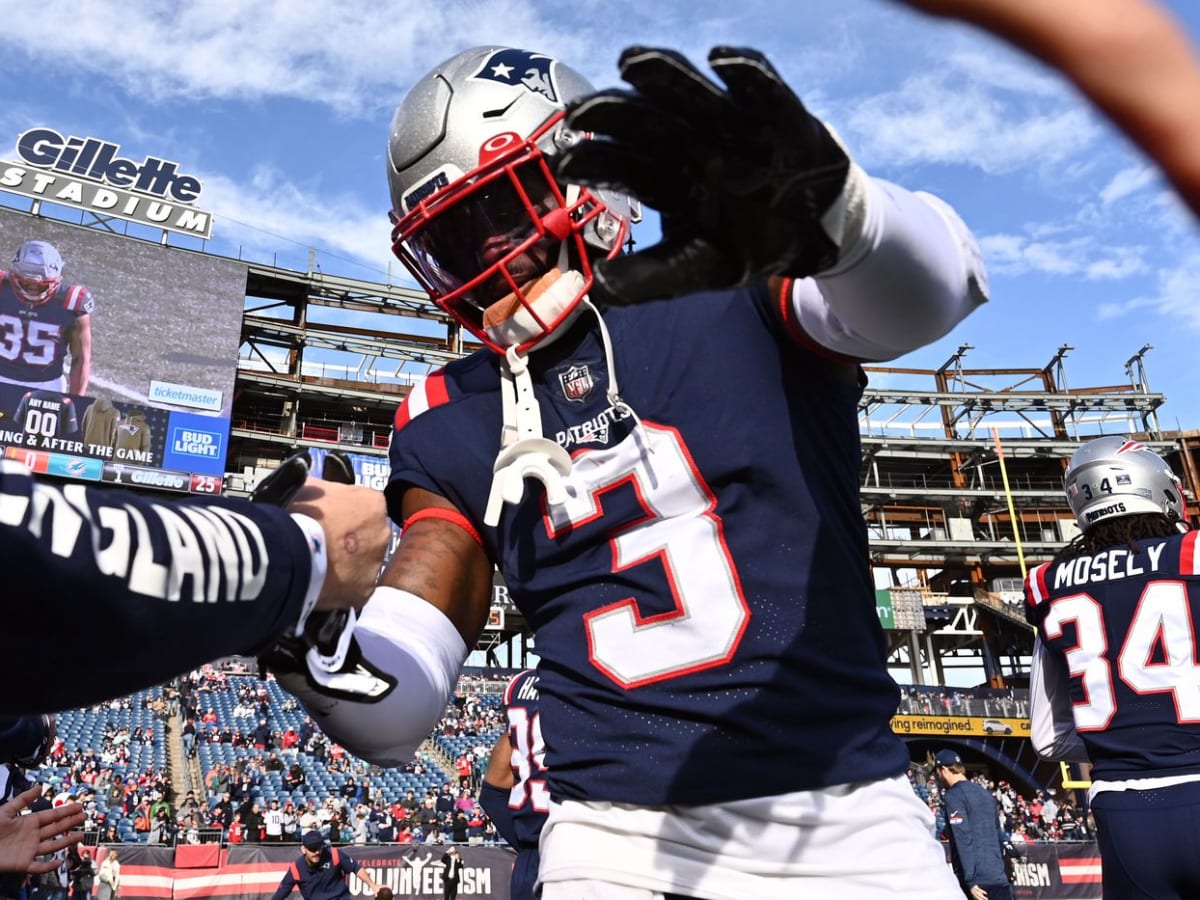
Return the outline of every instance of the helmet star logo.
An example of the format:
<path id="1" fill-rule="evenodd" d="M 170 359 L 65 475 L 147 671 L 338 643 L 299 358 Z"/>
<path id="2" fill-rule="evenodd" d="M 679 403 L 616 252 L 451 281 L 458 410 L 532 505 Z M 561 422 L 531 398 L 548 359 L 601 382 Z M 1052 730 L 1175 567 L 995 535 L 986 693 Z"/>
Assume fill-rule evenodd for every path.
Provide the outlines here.
<path id="1" fill-rule="evenodd" d="M 472 77 L 482 80 L 495 82 L 511 87 L 520 87 L 544 97 L 552 103 L 559 103 L 559 93 L 552 71 L 554 60 L 544 55 L 513 48 L 502 48 L 494 51 L 483 62 Z"/>

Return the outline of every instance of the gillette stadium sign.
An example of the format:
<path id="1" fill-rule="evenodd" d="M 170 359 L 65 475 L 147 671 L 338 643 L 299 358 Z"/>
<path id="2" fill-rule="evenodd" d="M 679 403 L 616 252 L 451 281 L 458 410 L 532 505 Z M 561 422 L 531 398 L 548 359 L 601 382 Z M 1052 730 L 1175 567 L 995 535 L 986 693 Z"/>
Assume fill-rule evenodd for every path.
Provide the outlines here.
<path id="1" fill-rule="evenodd" d="M 212 235 L 212 215 L 193 206 L 202 191 L 200 179 L 181 173 L 177 163 L 149 155 L 140 161 L 120 156 L 120 145 L 90 137 L 65 136 L 52 128 L 37 127 L 20 134 L 15 148 L 20 162 L 0 161 L 0 189 L 34 199 L 86 210 L 98 216 L 109 216 L 206 239 Z"/>

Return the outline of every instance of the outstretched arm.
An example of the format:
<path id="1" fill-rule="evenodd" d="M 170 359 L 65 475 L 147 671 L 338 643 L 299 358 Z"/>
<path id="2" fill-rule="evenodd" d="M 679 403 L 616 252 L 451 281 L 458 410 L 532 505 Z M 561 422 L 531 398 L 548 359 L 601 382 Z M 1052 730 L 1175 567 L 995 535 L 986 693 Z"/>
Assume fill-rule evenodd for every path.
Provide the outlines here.
<path id="1" fill-rule="evenodd" d="M 1161 6 L 1148 0 L 915 0 L 903 1 L 932 14 L 960 19 L 987 29 L 1063 72 L 1086 95 L 1158 163 L 1193 211 L 1200 215 L 1200 93 L 1200 56 L 1182 28 Z"/>
<path id="2" fill-rule="evenodd" d="M 178 503 L 164 502 L 127 492 L 37 482 L 21 464 L 0 460 L 0 559 L 14 580 L 11 587 L 20 600 L 9 604 L 5 629 L 11 646 L 0 658 L 0 680 L 24 689 L 6 692 L 0 703 L 2 713 L 40 712 L 83 705 L 152 685 L 225 654 L 251 652 L 294 626 L 311 604 L 321 608 L 362 605 L 371 590 L 390 537 L 382 495 L 373 490 L 310 480 L 300 492 L 290 512 L 223 497 Z M 62 660 L 39 651 L 38 636 L 51 632 L 112 647 L 124 663 L 91 677 L 74 677 Z M 188 641 L 171 643 L 156 639 L 167 633 L 187 633 Z"/>
<path id="3" fill-rule="evenodd" d="M 975 239 L 954 211 L 942 201 L 870 178 L 851 158 L 837 136 L 808 110 L 762 53 L 748 48 L 715 47 L 707 58 L 716 82 L 672 49 L 632 47 L 620 55 L 621 76 L 633 89 L 605 90 L 574 100 L 568 107 L 566 126 L 604 138 L 577 142 L 555 161 L 562 182 L 627 191 L 661 212 L 663 240 L 651 247 L 597 263 L 592 294 L 610 303 L 633 303 L 767 281 L 775 292 L 791 283 L 789 325 L 801 342 L 815 342 L 828 353 L 854 359 L 888 360 L 939 338 L 987 298 L 986 274 Z"/>
<path id="4" fill-rule="evenodd" d="M 406 528 L 375 593 L 357 618 L 325 647 L 314 647 L 299 655 L 273 655 L 267 662 L 283 687 L 300 699 L 325 733 L 357 756 L 384 766 L 406 762 L 443 713 L 463 664 L 486 620 L 491 593 L 492 565 L 474 532 L 444 518 L 420 516 L 428 508 L 444 509 L 452 520 L 466 522 L 446 500 L 424 489 L 410 487 L 403 495 L 400 512 Z"/>

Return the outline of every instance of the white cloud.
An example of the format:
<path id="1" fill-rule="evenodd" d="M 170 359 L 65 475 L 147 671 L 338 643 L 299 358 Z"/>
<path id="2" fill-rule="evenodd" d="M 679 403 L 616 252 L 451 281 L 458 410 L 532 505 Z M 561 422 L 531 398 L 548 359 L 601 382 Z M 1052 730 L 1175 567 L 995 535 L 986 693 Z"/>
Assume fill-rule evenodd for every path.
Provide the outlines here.
<path id="1" fill-rule="evenodd" d="M 853 143 L 863 157 L 892 165 L 945 164 L 968 166 L 994 175 L 1023 169 L 1057 167 L 1078 156 L 1098 139 L 1099 130 L 1090 113 L 1078 104 L 1066 100 L 1000 90 L 974 77 L 973 70 L 948 67 L 907 77 L 894 89 L 861 100 L 847 120 L 855 136 Z"/>
<path id="2" fill-rule="evenodd" d="M 1145 164 L 1139 164 L 1119 170 L 1109 181 L 1100 192 L 1101 201 L 1106 207 L 1159 181 L 1160 177 L 1155 169 Z"/>
<path id="3" fill-rule="evenodd" d="M 1157 278 L 1157 291 L 1151 294 L 1134 297 L 1126 301 L 1103 304 L 1099 312 L 1103 319 L 1113 319 L 1141 310 L 1149 310 L 1158 315 L 1169 318 L 1172 324 L 1181 326 L 1190 331 L 1200 331 L 1200 305 L 1196 301 L 1200 294 L 1200 251 L 1194 251 L 1177 265 L 1159 271 Z"/>
<path id="4" fill-rule="evenodd" d="M 1014 234 L 995 234 L 981 237 L 979 242 L 991 274 L 1018 275 L 1037 273 L 1058 276 L 1076 276 L 1088 281 L 1101 281 L 1125 279 L 1148 271 L 1144 247 L 1103 244 L 1090 234 L 1053 240 Z"/>
<path id="5" fill-rule="evenodd" d="M 284 173 L 263 165 L 256 170 L 249 184 L 237 183 L 222 175 L 203 176 L 205 205 L 220 212 L 214 224 L 214 230 L 220 242 L 230 248 L 221 252 L 265 262 L 273 262 L 281 247 L 297 259 L 301 268 L 306 268 L 308 247 L 319 248 L 317 263 L 321 265 L 321 255 L 327 256 L 325 265 L 346 272 L 345 261 L 355 262 L 355 277 L 381 281 L 390 271 L 393 282 L 398 281 L 402 266 L 390 254 L 390 227 L 383 209 L 366 209 L 356 198 L 315 193 L 288 181 Z"/>
<path id="6" fill-rule="evenodd" d="M 393 103 L 397 90 L 456 48 L 498 40 L 536 47 L 549 46 L 565 57 L 585 56 L 586 43 L 539 14 L 534 6 L 512 0 L 437 3 L 421 0 L 383 7 L 372 0 L 223 0 L 219 3 L 142 3 L 133 9 L 123 4 L 45 0 L 36 16 L 11 17 L 0 35 L 0 44 L 11 65 L 41 59 L 45 51 L 45 21 L 55 21 L 55 40 L 71 48 L 72 66 L 118 82 L 128 94 L 156 100 L 209 98 L 249 100 L 265 97 L 295 98 L 325 104 L 354 116 Z"/>

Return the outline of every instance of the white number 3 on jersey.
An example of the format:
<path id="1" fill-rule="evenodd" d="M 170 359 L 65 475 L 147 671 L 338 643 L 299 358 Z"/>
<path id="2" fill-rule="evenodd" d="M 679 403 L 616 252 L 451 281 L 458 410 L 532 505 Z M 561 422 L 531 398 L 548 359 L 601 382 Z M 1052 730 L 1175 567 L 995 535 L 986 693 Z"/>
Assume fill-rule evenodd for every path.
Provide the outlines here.
<path id="1" fill-rule="evenodd" d="M 565 504 L 551 509 L 552 537 L 603 516 L 602 496 L 620 485 L 631 484 L 646 514 L 644 518 L 615 533 L 610 540 L 614 574 L 648 564 L 662 565 L 675 609 L 646 616 L 635 595 L 584 615 L 592 663 L 617 684 L 628 689 L 720 665 L 732 659 L 751 615 L 724 534 L 722 520 L 715 514 L 716 498 L 700 474 L 676 429 L 645 423 L 643 433 L 651 443 L 651 454 L 638 449 L 642 437 L 634 432 L 614 447 L 590 451 L 575 459 Z"/>

